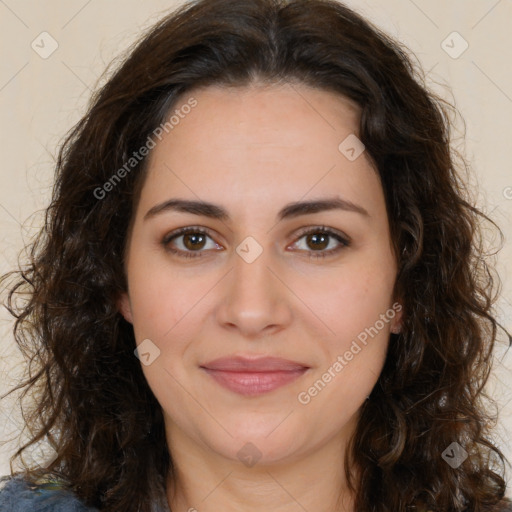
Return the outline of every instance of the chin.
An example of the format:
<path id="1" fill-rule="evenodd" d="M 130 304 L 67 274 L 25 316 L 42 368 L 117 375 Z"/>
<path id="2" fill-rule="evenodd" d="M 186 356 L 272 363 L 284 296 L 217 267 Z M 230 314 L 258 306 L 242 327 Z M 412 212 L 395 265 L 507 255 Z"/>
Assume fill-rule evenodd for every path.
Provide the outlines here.
<path id="1" fill-rule="evenodd" d="M 217 450 L 224 456 L 231 459 L 240 461 L 249 467 L 256 464 L 271 464 L 295 457 L 301 445 L 298 432 L 292 432 L 288 429 L 278 433 L 279 427 L 276 430 L 276 425 L 271 425 L 262 424 L 260 428 L 254 426 L 247 428 L 243 428 L 230 431 L 233 437 L 224 436 Z"/>

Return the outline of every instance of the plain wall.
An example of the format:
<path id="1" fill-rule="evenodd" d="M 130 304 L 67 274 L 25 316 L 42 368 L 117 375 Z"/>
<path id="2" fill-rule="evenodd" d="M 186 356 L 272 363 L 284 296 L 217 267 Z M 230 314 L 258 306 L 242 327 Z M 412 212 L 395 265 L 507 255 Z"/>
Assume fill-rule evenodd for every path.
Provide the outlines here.
<path id="1" fill-rule="evenodd" d="M 0 221 L 1 236 L 0 272 L 13 269 L 20 249 L 41 224 L 41 210 L 47 205 L 50 195 L 56 150 L 64 135 L 82 115 L 91 92 L 107 64 L 129 46 L 143 30 L 180 2 L 157 0 L 62 1 L 7 0 L 0 2 L 0 106 L 1 110 Z M 405 44 L 416 54 L 428 76 L 432 89 L 456 104 L 466 123 L 466 146 L 461 146 L 474 169 L 474 182 L 479 188 L 479 206 L 499 224 L 505 234 L 505 245 L 498 257 L 498 268 L 503 284 L 502 297 L 497 306 L 498 321 L 512 332 L 512 170 L 509 151 L 512 131 L 512 70 L 510 63 L 512 44 L 512 2 L 501 0 L 362 0 L 345 2 Z M 512 456 L 511 428 L 512 424 L 512 357 L 502 344 L 497 352 L 495 370 L 488 389 L 501 407 L 500 422 L 495 432 L 495 439 L 508 457 Z M 12 320 L 3 310 L 0 319 L 0 394 L 16 383 L 21 368 L 21 358 L 12 339 Z M 12 436 L 20 429 L 20 418 L 8 400 L 3 400 L 0 409 L 0 441 Z M 0 445 L 0 475 L 9 473 L 8 459 L 17 443 Z M 50 56 L 52 45 L 59 45 Z"/>

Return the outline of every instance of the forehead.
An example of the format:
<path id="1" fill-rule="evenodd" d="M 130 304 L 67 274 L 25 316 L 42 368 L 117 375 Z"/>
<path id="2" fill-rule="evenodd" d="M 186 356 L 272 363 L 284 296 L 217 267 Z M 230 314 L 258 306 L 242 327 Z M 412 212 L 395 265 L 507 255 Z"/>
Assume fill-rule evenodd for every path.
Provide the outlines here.
<path id="1" fill-rule="evenodd" d="M 178 109 L 192 96 L 197 102 L 197 107 L 173 130 L 175 137 L 183 135 L 183 125 L 199 134 L 208 134 L 197 147 L 221 145 L 225 147 L 263 143 L 270 147 L 276 145 L 298 147 L 304 144 L 304 138 L 309 137 L 309 143 L 315 145 L 320 137 L 324 137 L 330 132 L 357 132 L 360 113 L 360 107 L 352 101 L 336 93 L 317 89 L 301 84 L 288 83 L 277 85 L 256 84 L 243 87 L 231 87 L 213 86 L 197 88 L 181 96 L 174 107 Z M 214 132 L 208 131 L 213 126 L 219 129 Z"/>
<path id="2" fill-rule="evenodd" d="M 310 192 L 317 195 L 332 192 L 350 196 L 350 201 L 362 200 L 366 194 L 366 201 L 376 203 L 381 193 L 379 179 L 365 153 L 352 162 L 340 151 L 340 145 L 347 137 L 358 134 L 360 108 L 352 101 L 338 94 L 297 84 L 280 84 L 232 88 L 215 86 L 194 89 L 182 95 L 175 104 L 168 116 L 182 112 L 178 121 L 149 154 L 148 173 L 142 195 L 155 200 L 171 193 L 188 197 L 192 195 L 206 200 L 227 197 L 270 201 L 274 191 L 281 201 L 297 201 Z M 192 99 L 197 103 L 194 109 L 180 109 Z"/>

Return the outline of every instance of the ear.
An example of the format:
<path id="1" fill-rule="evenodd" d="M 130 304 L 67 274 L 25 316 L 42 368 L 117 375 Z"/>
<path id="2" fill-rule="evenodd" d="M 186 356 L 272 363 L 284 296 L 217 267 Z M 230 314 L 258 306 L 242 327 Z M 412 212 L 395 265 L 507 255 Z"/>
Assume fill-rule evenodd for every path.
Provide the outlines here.
<path id="1" fill-rule="evenodd" d="M 394 301 L 392 308 L 395 313 L 395 317 L 391 320 L 390 325 L 391 325 L 390 329 L 393 334 L 397 334 L 401 332 L 402 327 L 403 307 L 400 301 Z"/>
<path id="2" fill-rule="evenodd" d="M 116 304 L 119 311 L 125 319 L 128 322 L 133 324 L 133 318 L 131 304 L 128 293 L 124 292 L 126 293 L 121 294 L 119 298 L 117 299 Z"/>

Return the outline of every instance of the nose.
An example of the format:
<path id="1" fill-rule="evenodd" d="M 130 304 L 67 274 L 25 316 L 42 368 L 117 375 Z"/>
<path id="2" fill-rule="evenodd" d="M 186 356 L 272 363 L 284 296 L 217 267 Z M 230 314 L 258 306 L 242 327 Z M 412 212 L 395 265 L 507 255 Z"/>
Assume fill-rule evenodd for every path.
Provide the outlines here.
<path id="1" fill-rule="evenodd" d="M 277 332 L 285 328 L 290 324 L 292 316 L 290 300 L 291 292 L 279 277 L 277 262 L 271 258 L 271 249 L 265 249 L 258 258 L 250 263 L 236 253 L 233 254 L 233 268 L 224 281 L 224 291 L 221 296 L 217 310 L 217 320 L 223 328 L 238 332 L 241 336 L 253 339 L 263 337 Z"/>

